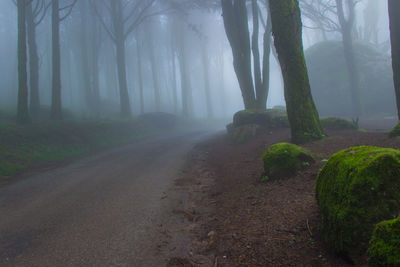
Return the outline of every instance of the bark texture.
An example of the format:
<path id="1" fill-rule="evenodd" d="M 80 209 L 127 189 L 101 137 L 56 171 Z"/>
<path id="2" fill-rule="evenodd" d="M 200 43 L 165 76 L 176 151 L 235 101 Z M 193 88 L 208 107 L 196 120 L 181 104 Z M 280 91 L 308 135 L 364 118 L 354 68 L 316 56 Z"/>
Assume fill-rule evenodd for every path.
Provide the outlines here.
<path id="1" fill-rule="evenodd" d="M 304 143 L 313 140 L 322 138 L 324 133 L 319 121 L 319 116 L 312 98 L 307 70 L 304 56 L 302 38 L 302 28 L 300 12 L 298 0 L 270 0 L 270 6 L 272 25 L 272 30 L 284 81 L 284 90 L 288 116 L 291 129 L 292 142 L 297 143 Z"/>

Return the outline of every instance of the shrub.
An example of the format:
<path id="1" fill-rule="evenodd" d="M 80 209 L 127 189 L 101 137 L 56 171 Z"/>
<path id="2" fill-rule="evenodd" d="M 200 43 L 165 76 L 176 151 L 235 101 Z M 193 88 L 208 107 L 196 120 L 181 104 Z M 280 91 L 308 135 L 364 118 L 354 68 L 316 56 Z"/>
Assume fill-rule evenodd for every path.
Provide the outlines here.
<path id="1" fill-rule="evenodd" d="M 277 179 L 297 174 L 297 172 L 315 162 L 315 161 L 311 153 L 305 149 L 293 144 L 285 143 L 278 143 L 269 147 L 264 153 L 263 157 L 265 173 L 266 176 L 273 179 Z"/>
<path id="2" fill-rule="evenodd" d="M 373 234 L 369 244 L 368 252 L 369 258 L 369 266 L 400 266 L 400 217 L 395 219 L 381 222 L 377 224 L 373 232 Z"/>
<path id="3" fill-rule="evenodd" d="M 395 149 L 364 146 L 360 146 L 342 150 L 331 157 L 318 175 L 316 186 L 316 195 L 320 211 L 320 227 L 322 238 L 335 252 L 354 258 L 365 252 L 375 224 L 383 220 L 393 218 L 400 212 L 400 151 Z"/>
<path id="4" fill-rule="evenodd" d="M 356 129 L 358 128 L 356 124 L 347 120 L 340 118 L 333 117 L 330 117 L 326 118 L 320 119 L 321 124 L 324 129 Z"/>

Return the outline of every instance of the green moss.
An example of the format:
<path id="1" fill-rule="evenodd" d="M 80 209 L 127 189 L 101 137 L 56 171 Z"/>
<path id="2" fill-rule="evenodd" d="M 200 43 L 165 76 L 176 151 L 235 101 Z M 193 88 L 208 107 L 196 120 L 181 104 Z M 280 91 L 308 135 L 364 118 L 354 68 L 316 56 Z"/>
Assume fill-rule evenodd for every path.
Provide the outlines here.
<path id="1" fill-rule="evenodd" d="M 381 222 L 377 224 L 373 232 L 372 237 L 370 241 L 368 250 L 369 260 L 369 266 L 400 266 L 400 217 L 395 219 Z"/>
<path id="2" fill-rule="evenodd" d="M 391 131 L 389 134 L 390 137 L 395 137 L 400 136 L 400 123 L 398 123 Z"/>
<path id="3" fill-rule="evenodd" d="M 234 114 L 233 119 L 233 127 L 239 127 L 245 125 L 253 124 L 268 128 L 288 127 L 289 125 L 287 117 L 286 112 L 281 110 L 275 109 L 270 109 L 265 111 L 249 110 L 243 110 L 238 112 Z"/>
<path id="4" fill-rule="evenodd" d="M 331 117 L 327 117 L 329 118 L 324 118 L 320 120 L 322 127 L 326 129 L 357 129 L 358 127 L 353 123 L 347 120 L 341 118 Z"/>
<path id="5" fill-rule="evenodd" d="M 280 178 L 294 175 L 304 168 L 309 166 L 312 163 L 314 163 L 314 159 L 311 153 L 305 149 L 293 144 L 287 143 L 278 143 L 271 146 L 265 151 L 263 156 L 265 175 L 273 179 L 278 179 Z"/>
<path id="6" fill-rule="evenodd" d="M 304 56 L 302 40 L 302 28 L 300 14 L 299 2 L 295 0 L 275 0 L 270 2 L 270 6 L 272 25 L 272 30 L 274 37 L 275 46 L 278 53 L 284 81 L 284 89 L 288 118 L 290 125 L 292 142 L 299 144 L 322 138 L 324 133 L 319 121 L 319 116 L 314 104 L 311 93 L 306 64 Z"/>
<path id="7" fill-rule="evenodd" d="M 394 149 L 364 146 L 346 149 L 334 154 L 320 172 L 317 179 L 316 188 L 316 195 L 320 211 L 320 228 L 322 237 L 326 244 L 336 252 L 352 257 L 356 257 L 365 252 L 373 229 L 375 224 L 383 220 L 396 217 L 400 211 L 400 151 Z"/>

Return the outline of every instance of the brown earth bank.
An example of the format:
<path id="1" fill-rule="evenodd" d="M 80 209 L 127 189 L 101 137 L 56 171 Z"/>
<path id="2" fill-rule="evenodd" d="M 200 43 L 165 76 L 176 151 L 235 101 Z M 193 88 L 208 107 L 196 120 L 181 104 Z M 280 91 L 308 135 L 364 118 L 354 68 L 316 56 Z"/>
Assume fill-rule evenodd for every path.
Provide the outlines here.
<path id="1" fill-rule="evenodd" d="M 259 182 L 263 172 L 262 154 L 266 147 L 277 142 L 286 142 L 290 140 L 289 129 L 275 129 L 260 135 L 244 144 L 233 144 L 228 135 L 224 133 L 197 145 L 189 158 L 185 170 L 176 183 L 190 194 L 185 217 L 190 217 L 188 223 L 194 242 L 196 252 L 191 258 L 170 258 L 169 266 L 346 266 L 351 264 L 331 253 L 321 242 L 318 230 L 318 209 L 315 196 L 315 186 L 316 176 L 326 160 L 334 153 L 350 146 L 367 145 L 400 148 L 400 138 L 389 138 L 387 134 L 382 132 L 363 132 L 352 130 L 343 130 L 329 131 L 327 138 L 302 146 L 313 152 L 316 157 L 316 163 L 294 177 L 277 181 Z M 366 265 L 366 259 L 361 259 L 355 265 Z"/>

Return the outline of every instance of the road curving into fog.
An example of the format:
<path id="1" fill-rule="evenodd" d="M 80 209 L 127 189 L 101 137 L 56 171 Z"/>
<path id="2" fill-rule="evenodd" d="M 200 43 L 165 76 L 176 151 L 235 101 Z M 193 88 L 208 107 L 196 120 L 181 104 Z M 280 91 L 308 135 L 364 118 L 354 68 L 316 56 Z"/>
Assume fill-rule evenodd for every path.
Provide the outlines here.
<path id="1" fill-rule="evenodd" d="M 13 184 L 0 188 L 0 266 L 161 266 L 165 264 L 166 253 L 155 249 L 162 238 L 163 231 L 159 229 L 163 225 L 170 223 L 172 204 L 168 200 L 168 193 L 183 166 L 186 156 L 196 143 L 209 136 L 210 132 L 173 133 L 167 136 L 150 138 L 143 141 L 83 158 L 65 166 L 29 176 Z"/>

